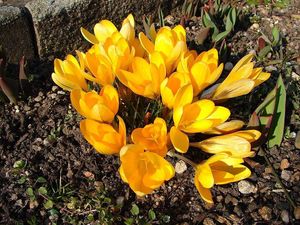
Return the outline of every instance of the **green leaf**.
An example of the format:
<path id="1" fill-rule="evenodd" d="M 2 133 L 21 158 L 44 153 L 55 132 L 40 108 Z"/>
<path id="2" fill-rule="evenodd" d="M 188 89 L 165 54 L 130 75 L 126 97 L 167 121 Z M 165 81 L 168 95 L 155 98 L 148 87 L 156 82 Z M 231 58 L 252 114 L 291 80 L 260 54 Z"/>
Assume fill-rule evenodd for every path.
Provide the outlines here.
<path id="1" fill-rule="evenodd" d="M 18 181 L 18 184 L 24 184 L 26 181 L 26 176 L 22 176 Z"/>
<path id="2" fill-rule="evenodd" d="M 225 37 L 231 32 L 227 30 L 225 31 L 220 33 L 213 38 L 213 42 L 218 42 L 225 38 Z"/>
<path id="3" fill-rule="evenodd" d="M 125 225 L 132 225 L 134 223 L 134 219 L 133 218 L 129 218 L 124 221 Z"/>
<path id="4" fill-rule="evenodd" d="M 131 210 L 130 209 L 131 214 L 135 216 L 139 214 L 139 207 L 135 204 L 133 204 Z"/>
<path id="5" fill-rule="evenodd" d="M 268 137 L 269 141 L 268 143 L 269 147 L 272 147 L 276 145 L 280 145 L 282 141 L 284 134 L 285 111 L 286 109 L 286 90 L 281 75 L 280 75 L 277 81 L 277 88 L 278 86 L 276 97 L 276 105 L 274 109 L 273 120 L 272 118 L 272 123 Z"/>
<path id="6" fill-rule="evenodd" d="M 273 48 L 269 45 L 268 45 L 263 48 L 263 49 L 259 51 L 258 56 L 260 58 L 264 58 L 272 49 Z"/>
<path id="7" fill-rule="evenodd" d="M 205 27 L 209 27 L 213 29 L 212 39 L 213 38 L 219 33 L 219 31 L 216 25 L 215 24 L 211 19 L 208 13 L 206 11 L 205 13 L 202 17 L 202 22 Z"/>
<path id="8" fill-rule="evenodd" d="M 48 199 L 44 205 L 45 210 L 46 209 L 49 209 L 53 208 L 53 204 L 52 200 Z"/>
<path id="9" fill-rule="evenodd" d="M 15 162 L 13 166 L 13 168 L 17 169 L 21 169 L 25 167 L 26 164 L 25 161 L 21 160 L 19 160 Z"/>
<path id="10" fill-rule="evenodd" d="M 47 189 L 45 187 L 41 187 L 38 189 L 38 193 L 42 194 L 43 195 L 47 195 Z"/>
<path id="11" fill-rule="evenodd" d="M 280 32 L 278 28 L 277 27 L 273 27 L 272 30 L 273 41 L 272 44 L 273 46 L 277 46 L 279 44 L 280 40 Z"/>
<path id="12" fill-rule="evenodd" d="M 26 192 L 29 197 L 35 197 L 34 192 L 32 188 L 27 188 Z"/>
<path id="13" fill-rule="evenodd" d="M 284 133 L 285 108 L 286 104 L 286 93 L 284 84 L 281 75 L 280 75 L 278 79 L 275 87 L 267 96 L 264 101 L 260 104 L 252 115 L 249 121 L 254 121 L 258 119 L 254 117 L 258 117 L 259 121 L 260 127 L 264 129 L 265 137 L 268 142 L 268 147 L 270 148 L 276 145 L 280 145 L 282 141 Z"/>
<path id="14" fill-rule="evenodd" d="M 36 181 L 38 183 L 45 183 L 48 181 L 43 177 L 38 177 Z"/>
<path id="15" fill-rule="evenodd" d="M 87 219 L 90 221 L 94 221 L 94 215 L 92 214 L 88 214 Z"/>
<path id="16" fill-rule="evenodd" d="M 150 220 L 155 220 L 156 218 L 156 214 L 155 213 L 151 208 L 148 213 L 148 216 Z"/>

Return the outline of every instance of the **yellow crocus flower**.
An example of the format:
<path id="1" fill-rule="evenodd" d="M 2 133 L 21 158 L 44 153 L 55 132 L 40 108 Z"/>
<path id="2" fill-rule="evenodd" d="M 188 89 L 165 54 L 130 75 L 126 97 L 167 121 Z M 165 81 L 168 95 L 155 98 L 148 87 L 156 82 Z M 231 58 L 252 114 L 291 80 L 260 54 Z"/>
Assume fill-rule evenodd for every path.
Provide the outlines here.
<path id="1" fill-rule="evenodd" d="M 206 99 L 197 101 L 192 104 L 193 96 L 193 89 L 191 84 L 188 84 L 179 89 L 179 90 L 175 97 L 173 115 L 174 127 L 171 128 L 170 137 L 172 143 L 174 148 L 181 153 L 185 153 L 188 149 L 189 143 L 189 139 L 185 133 L 203 133 L 221 124 L 227 120 L 230 116 L 230 112 L 227 108 L 219 106 L 215 106 L 214 102 Z"/>
<path id="2" fill-rule="evenodd" d="M 90 32 L 83 28 L 81 28 L 81 32 L 84 38 L 88 41 L 93 44 L 104 44 L 107 39 L 111 37 L 114 33 L 119 32 L 115 25 L 110 21 L 108 20 L 102 20 L 94 26 L 94 35 L 90 33 Z M 120 30 L 121 35 L 128 41 L 132 40 L 135 36 L 134 25 L 134 19 L 132 15 L 133 14 L 129 14 L 127 18 L 123 21 L 122 27 Z"/>
<path id="3" fill-rule="evenodd" d="M 167 71 L 167 75 L 170 75 L 177 66 L 179 60 L 181 56 L 187 51 L 186 38 L 186 33 L 184 29 L 181 25 L 177 25 L 172 29 L 169 27 L 164 27 L 160 28 L 155 37 L 155 39 L 152 43 L 143 32 L 139 33 L 139 39 L 143 47 L 148 53 L 148 54 L 152 54 L 153 52 L 157 52 L 161 53 L 164 59 L 166 65 Z"/>
<path id="4" fill-rule="evenodd" d="M 131 138 L 134 144 L 138 144 L 142 146 L 144 149 L 149 151 L 154 152 L 163 157 L 165 157 L 167 152 L 167 128 L 165 120 L 161 118 L 157 117 L 154 121 L 155 122 L 147 125 L 143 128 L 138 128 L 134 129 L 131 135 Z"/>
<path id="5" fill-rule="evenodd" d="M 239 130 L 246 124 L 243 121 L 239 120 L 230 120 L 232 121 L 225 122 L 211 129 L 204 132 L 206 134 L 216 134 L 214 135 L 226 134 L 234 132 Z"/>
<path id="6" fill-rule="evenodd" d="M 254 63 L 252 62 L 253 54 L 248 54 L 241 59 L 234 67 L 229 74 L 225 80 L 217 87 L 212 96 L 212 100 L 223 100 L 240 96 L 245 95 L 252 91 L 252 89 L 265 81 L 270 78 L 270 73 L 262 72 L 262 68 L 254 68 Z"/>
<path id="7" fill-rule="evenodd" d="M 80 130 L 84 137 L 99 153 L 104 154 L 118 154 L 121 148 L 126 145 L 126 127 L 124 122 L 122 118 L 118 116 L 119 124 L 118 131 L 114 129 L 111 125 L 104 123 L 100 123 L 96 121 L 90 119 L 86 119 L 80 122 Z"/>
<path id="8" fill-rule="evenodd" d="M 52 79 L 57 85 L 66 90 L 70 91 L 73 89 L 80 89 L 87 90 L 88 88 L 87 84 L 84 78 L 85 73 L 84 70 L 84 65 L 82 62 L 78 63 L 77 59 L 75 57 L 71 55 L 67 55 L 67 56 L 65 60 L 55 59 L 54 62 L 54 73 L 52 73 Z"/>
<path id="9" fill-rule="evenodd" d="M 174 124 L 178 129 L 187 133 L 195 133 L 204 132 L 214 127 L 219 125 L 224 122 L 228 119 L 230 115 L 230 111 L 226 108 L 221 106 L 215 106 L 214 102 L 210 100 L 205 99 L 196 101 L 192 103 L 193 97 L 193 90 L 190 84 L 181 88 L 178 92 L 175 98 L 173 118 Z"/>
<path id="10" fill-rule="evenodd" d="M 152 99 L 157 98 L 160 94 L 160 86 L 161 82 L 165 79 L 166 74 L 166 70 L 165 66 L 164 61 L 160 53 L 156 52 L 150 55 L 150 62 L 148 63 L 144 58 L 138 57 L 134 58 L 131 66 L 130 71 L 122 70 L 117 74 L 119 79 L 123 84 L 129 88 L 135 93 L 142 96 Z"/>
<path id="11" fill-rule="evenodd" d="M 159 188 L 164 182 L 170 179 L 175 175 L 175 171 L 172 165 L 161 156 L 153 152 L 145 151 L 141 145 L 134 144 L 130 144 L 125 146 L 121 149 L 120 154 L 121 165 L 119 169 L 120 176 L 124 182 L 128 183 L 131 189 L 139 196 L 143 196 L 151 193 L 155 189 Z"/>
<path id="12" fill-rule="evenodd" d="M 238 181 L 247 178 L 251 175 L 251 171 L 245 166 L 241 164 L 244 160 L 241 158 L 235 158 L 230 156 L 226 154 L 217 154 L 212 156 L 208 159 L 203 162 L 196 167 L 196 171 L 194 179 L 194 183 L 199 193 L 203 200 L 209 203 L 213 203 L 212 196 L 210 190 L 214 184 L 219 185 L 226 184 Z"/>
<path id="13" fill-rule="evenodd" d="M 223 68 L 223 64 L 218 65 L 218 54 L 217 50 L 213 48 L 212 50 L 202 52 L 201 54 L 194 59 L 194 55 L 190 54 L 186 57 L 182 57 L 177 67 L 177 71 L 182 72 L 188 73 L 190 77 L 191 82 L 193 89 L 194 96 L 197 96 L 201 92 L 207 87 L 214 83 L 220 76 L 222 72 Z"/>
<path id="14" fill-rule="evenodd" d="M 94 91 L 87 92 L 77 89 L 71 91 L 71 102 L 73 107 L 83 116 L 89 119 L 96 120 L 100 122 L 106 122 L 110 123 L 113 121 L 114 117 L 118 111 L 119 105 L 119 100 L 118 93 L 114 87 L 110 85 L 105 85 L 101 90 L 99 94 Z"/>
<path id="15" fill-rule="evenodd" d="M 195 142 L 190 144 L 190 146 L 196 147 L 206 152 L 214 154 L 221 153 L 225 153 L 229 154 L 234 157 L 245 158 L 245 157 L 249 157 L 254 155 L 254 151 L 251 151 L 251 143 L 257 140 L 258 140 L 261 135 L 260 131 L 254 130 L 244 130 L 242 131 L 238 131 L 233 133 L 209 138 L 200 142 Z"/>
<path id="16" fill-rule="evenodd" d="M 163 81 L 160 86 L 161 97 L 162 99 L 163 104 L 169 108 L 170 109 L 172 109 L 174 104 L 176 94 L 180 88 L 190 83 L 190 79 L 187 73 L 175 72 L 172 75 L 166 78 Z"/>

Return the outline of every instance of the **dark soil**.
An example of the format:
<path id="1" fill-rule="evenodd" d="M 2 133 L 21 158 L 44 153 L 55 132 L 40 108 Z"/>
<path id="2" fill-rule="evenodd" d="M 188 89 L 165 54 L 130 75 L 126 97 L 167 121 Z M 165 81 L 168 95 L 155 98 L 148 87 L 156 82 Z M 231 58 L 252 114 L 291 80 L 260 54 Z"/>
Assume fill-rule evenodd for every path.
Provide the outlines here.
<path id="1" fill-rule="evenodd" d="M 95 199 L 99 199 L 103 194 L 110 199 L 109 210 L 105 213 L 110 213 L 112 218 L 121 218 L 115 220 L 113 224 L 131 217 L 130 209 L 133 202 L 139 206 L 141 216 L 147 217 L 149 208 L 156 212 L 157 220 L 152 224 L 160 224 L 160 218 L 170 216 L 170 224 L 229 224 L 300 224 L 295 218 L 294 211 L 282 189 L 272 174 L 271 169 L 259 153 L 253 158 L 247 162 L 252 171 L 252 176 L 244 182 L 220 186 L 216 186 L 212 189 L 215 205 L 207 205 L 201 200 L 193 183 L 194 172 L 190 167 L 182 174 L 178 174 L 154 193 L 143 198 L 138 198 L 121 180 L 118 173 L 119 162 L 117 157 L 100 155 L 85 141 L 80 133 L 78 121 L 82 118 L 71 107 L 68 93 L 53 85 L 50 79 L 50 71 L 43 71 L 42 77 L 33 81 L 33 92 L 32 96 L 16 105 L 8 104 L 0 104 L 0 224 L 71 224 L 79 224 L 79 220 L 87 224 L 87 215 L 93 213 L 96 219 L 101 217 L 93 211 L 93 206 L 101 207 Z M 295 148 L 295 134 L 300 130 L 299 123 L 299 108 L 295 108 L 291 102 L 288 106 L 287 127 L 291 130 L 280 147 L 267 150 L 267 156 L 296 205 L 300 206 L 300 150 Z M 262 19 L 257 22 L 260 28 L 268 32 L 271 24 L 278 23 L 287 39 L 287 49 L 299 55 L 299 20 L 290 15 L 299 15 L 299 9 L 291 8 L 271 14 L 266 8 L 262 7 L 256 12 Z M 234 112 L 232 116 L 246 120 L 268 91 L 275 86 L 273 79 L 261 87 L 250 97 L 241 97 L 228 106 Z M 237 31 L 232 38 L 232 55 L 241 55 L 250 50 L 255 50 L 256 42 L 259 35 L 258 28 L 251 26 Z M 35 194 L 36 198 L 30 198 L 27 191 L 30 187 L 36 192 L 41 185 L 47 188 L 48 194 Z M 54 203 L 53 210 L 46 210 L 44 204 L 50 197 Z M 191 38 L 198 28 L 190 26 L 188 34 Z M 19 160 L 24 161 L 26 165 L 18 169 L 15 164 Z M 78 199 L 75 208 L 68 205 L 72 199 Z M 295 75 L 299 74 L 297 65 L 291 67 Z M 293 87 L 300 87 L 300 83 L 295 77 Z M 237 57 L 231 57 L 226 60 L 236 63 Z M 292 90 L 288 98 L 297 100 L 298 96 L 292 96 Z M 274 65 L 277 72 L 282 70 L 279 65 Z M 240 192 L 243 185 L 248 185 L 245 191 Z M 110 207 L 120 205 L 121 200 L 123 207 Z M 170 159 L 174 166 L 177 161 Z M 37 223 L 29 223 L 33 220 Z M 42 183 L 41 177 L 45 178 Z"/>

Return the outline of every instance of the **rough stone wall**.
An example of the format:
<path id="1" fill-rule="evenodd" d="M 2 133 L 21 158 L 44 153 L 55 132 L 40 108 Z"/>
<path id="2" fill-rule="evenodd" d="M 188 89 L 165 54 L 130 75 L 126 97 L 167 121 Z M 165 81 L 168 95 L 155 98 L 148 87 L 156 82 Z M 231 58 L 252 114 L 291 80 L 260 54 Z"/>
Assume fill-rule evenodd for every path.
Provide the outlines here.
<path id="1" fill-rule="evenodd" d="M 80 33 L 80 27 L 84 27 L 91 31 L 95 23 L 102 19 L 107 19 L 111 20 L 119 27 L 122 20 L 131 12 L 137 21 L 141 22 L 143 15 L 153 15 L 161 2 L 163 3 L 166 8 L 171 8 L 175 1 L 169 0 L 145 0 L 141 1 L 133 0 L 33 0 L 22 7 L 14 7 L 0 6 L 0 45 L 2 45 L 8 54 L 10 62 L 17 62 L 23 54 L 28 59 L 38 58 L 44 60 L 52 60 L 56 57 L 64 57 L 66 54 L 71 53 L 76 49 L 84 48 L 88 44 L 83 38 Z"/>

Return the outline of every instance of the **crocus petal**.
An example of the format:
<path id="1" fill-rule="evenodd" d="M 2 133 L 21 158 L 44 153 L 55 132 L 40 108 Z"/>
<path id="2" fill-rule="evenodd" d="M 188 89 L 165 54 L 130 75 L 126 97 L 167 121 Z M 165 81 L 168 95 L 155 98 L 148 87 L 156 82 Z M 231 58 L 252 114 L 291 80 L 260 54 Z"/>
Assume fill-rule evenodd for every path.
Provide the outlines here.
<path id="1" fill-rule="evenodd" d="M 247 79 L 242 79 L 226 87 L 222 88 L 219 88 L 222 86 L 218 86 L 218 87 L 212 98 L 212 100 L 220 100 L 237 97 L 240 96 L 245 95 L 251 92 L 252 89 L 254 88 L 255 82 L 251 80 Z"/>
<path id="2" fill-rule="evenodd" d="M 197 172 L 194 178 L 194 183 L 201 197 L 205 202 L 209 203 L 213 203 L 212 196 L 209 188 L 204 188 L 201 184 L 198 179 L 198 175 Z"/>
<path id="3" fill-rule="evenodd" d="M 174 106 L 174 108 L 177 108 L 182 107 L 186 105 L 191 103 L 193 99 L 193 90 L 192 85 L 188 84 L 179 89 L 175 97 Z"/>
<path id="4" fill-rule="evenodd" d="M 231 135 L 229 134 L 230 135 L 225 135 L 221 136 L 213 137 L 200 142 L 191 143 L 190 145 L 194 147 L 200 148 L 202 150 L 209 153 L 215 154 L 223 152 L 226 152 L 232 154 L 232 156 L 240 157 L 242 158 L 246 155 L 248 155 L 251 150 L 251 146 L 249 142 L 243 138 L 236 136 Z"/>
<path id="5" fill-rule="evenodd" d="M 212 128 L 212 129 L 204 132 L 207 134 L 224 134 L 231 133 L 235 131 L 239 130 L 243 127 L 245 123 L 243 121 L 239 120 L 233 120 L 221 124 L 217 126 Z"/>
<path id="6" fill-rule="evenodd" d="M 96 35 L 91 34 L 90 32 L 85 29 L 81 27 L 80 30 L 83 37 L 89 42 L 93 44 L 98 44 L 99 42 L 95 36 Z"/>
<path id="7" fill-rule="evenodd" d="M 181 153 L 186 153 L 189 147 L 189 139 L 187 135 L 182 132 L 174 126 L 173 126 L 170 131 L 170 137 L 172 144 L 176 151 L 180 152 Z"/>
<path id="8" fill-rule="evenodd" d="M 154 52 L 154 45 L 147 37 L 142 31 L 140 34 L 139 32 L 139 39 L 141 43 L 141 44 L 146 51 L 150 54 Z"/>
<path id="9" fill-rule="evenodd" d="M 245 139 L 251 143 L 252 142 L 256 141 L 260 138 L 261 134 L 259 131 L 255 130 L 244 130 L 242 131 L 238 131 L 232 134 L 233 135 L 238 136 Z"/>

